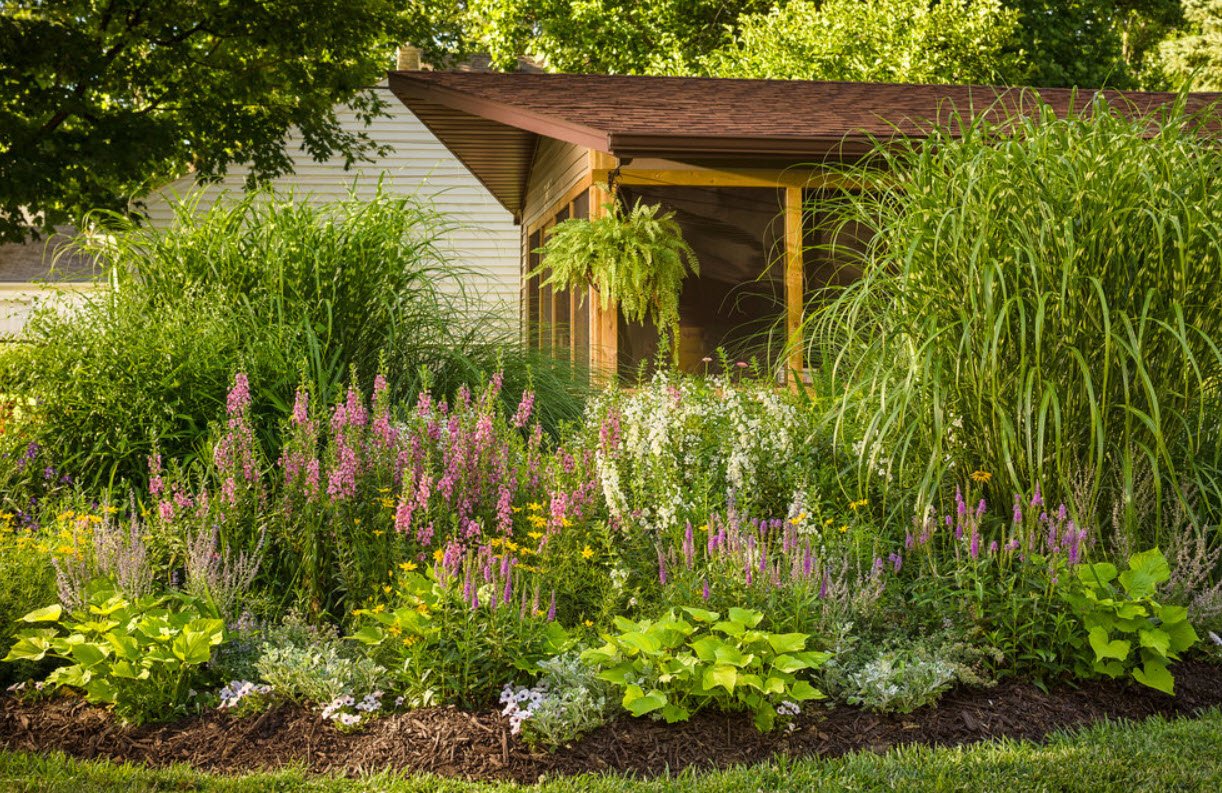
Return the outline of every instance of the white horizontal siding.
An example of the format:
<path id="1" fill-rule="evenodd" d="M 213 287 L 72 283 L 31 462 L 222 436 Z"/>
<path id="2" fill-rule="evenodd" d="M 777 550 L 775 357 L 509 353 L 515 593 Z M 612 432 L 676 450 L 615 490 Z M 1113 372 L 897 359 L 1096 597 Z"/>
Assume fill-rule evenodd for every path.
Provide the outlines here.
<path id="1" fill-rule="evenodd" d="M 299 199 L 320 203 L 347 197 L 352 191 L 359 197 L 372 197 L 381 178 L 384 189 L 393 193 L 417 195 L 434 205 L 456 225 L 442 237 L 443 249 L 473 274 L 464 287 L 510 323 L 516 323 L 519 295 L 520 237 L 511 215 L 411 112 L 384 85 L 378 87 L 389 104 L 389 117 L 379 118 L 366 128 L 351 112 L 341 108 L 337 116 L 346 128 L 365 131 L 376 144 L 393 147 L 393 151 L 371 163 L 361 163 L 346 171 L 340 158 L 319 163 L 299 151 L 296 140 L 288 144 L 295 160 L 295 173 L 271 182 L 279 190 L 292 190 Z M 144 201 L 152 226 L 167 227 L 172 221 L 171 199 L 195 189 L 194 181 L 189 177 L 172 182 Z M 220 182 L 206 187 L 200 204 L 206 206 L 226 192 L 240 192 L 249 169 L 235 166 Z"/>

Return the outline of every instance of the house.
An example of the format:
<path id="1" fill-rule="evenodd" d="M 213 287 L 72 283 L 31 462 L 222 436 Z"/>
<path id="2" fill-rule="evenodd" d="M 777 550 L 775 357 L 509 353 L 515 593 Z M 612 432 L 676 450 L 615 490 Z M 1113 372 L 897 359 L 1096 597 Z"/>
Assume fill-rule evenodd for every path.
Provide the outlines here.
<path id="1" fill-rule="evenodd" d="M 1032 90 L 969 86 L 904 85 L 668 77 L 467 73 L 400 71 L 389 74 L 390 89 L 488 189 L 520 226 L 520 323 L 525 340 L 603 372 L 630 370 L 656 350 L 656 333 L 626 321 L 617 310 L 601 311 L 596 296 L 553 292 L 528 275 L 540 265 L 536 250 L 550 227 L 567 218 L 597 217 L 614 191 L 619 200 L 657 202 L 673 212 L 701 264 L 700 276 L 687 278 L 680 299 L 680 364 L 692 368 L 720 346 L 731 351 L 758 349 L 760 338 L 798 342 L 807 290 L 832 278 L 852 277 L 819 252 L 817 224 L 803 209 L 803 197 L 830 185 L 826 163 L 857 158 L 878 138 L 927 136 L 937 124 L 953 129 L 955 113 L 995 115 L 1035 107 L 1037 96 Z M 1094 93 L 1041 89 L 1037 95 L 1060 113 L 1087 105 Z M 1104 92 L 1140 113 L 1175 100 L 1172 94 Z M 1222 99 L 1222 93 L 1191 95 L 1190 110 Z M 853 229 L 842 229 L 837 244 L 853 245 Z M 800 370 L 803 359 L 795 352 L 786 365 Z"/>
<path id="2" fill-rule="evenodd" d="M 388 100 L 387 117 L 378 118 L 367 128 L 348 108 L 336 108 L 341 124 L 350 131 L 365 131 L 377 144 L 391 146 L 391 154 L 346 170 L 341 157 L 319 163 L 307 157 L 299 157 L 293 174 L 272 181 L 277 190 L 292 190 L 299 199 L 320 202 L 347 197 L 351 190 L 357 197 L 372 195 L 381 180 L 384 190 L 415 195 L 432 204 L 455 224 L 440 240 L 442 247 L 471 274 L 463 289 L 491 313 L 501 315 L 510 328 L 516 322 L 519 285 L 519 236 L 511 215 L 411 111 L 395 100 L 385 82 L 373 88 Z M 57 266 L 51 266 L 72 232 L 66 231 L 47 240 L 0 246 L 0 339 L 18 336 L 32 307 L 54 287 L 59 292 L 88 290 L 95 269 L 85 257 L 60 258 Z M 166 227 L 172 222 L 174 200 L 198 188 L 193 178 L 187 175 L 160 188 L 142 201 L 150 223 L 155 227 Z M 204 186 L 199 206 L 206 207 L 226 192 L 241 193 L 249 169 L 235 166 L 221 181 Z M 460 68 L 467 70 L 488 69 L 486 58 L 477 58 Z M 406 68 L 413 55 L 409 47 L 400 51 L 400 65 Z M 524 62 L 520 68 L 537 69 L 533 64 Z M 289 140 L 290 151 L 296 150 L 296 144 Z"/>

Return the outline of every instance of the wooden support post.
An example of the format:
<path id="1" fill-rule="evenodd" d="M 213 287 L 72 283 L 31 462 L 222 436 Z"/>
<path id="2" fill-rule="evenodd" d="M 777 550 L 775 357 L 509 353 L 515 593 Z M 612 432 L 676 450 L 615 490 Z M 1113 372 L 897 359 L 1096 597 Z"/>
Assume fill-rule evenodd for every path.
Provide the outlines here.
<path id="1" fill-rule="evenodd" d="M 802 215 L 802 188 L 789 186 L 785 191 L 785 279 L 787 344 L 789 349 L 788 368 L 790 378 L 800 378 L 803 372 L 804 353 L 801 327 L 803 318 L 804 286 Z M 790 380 L 796 384 L 797 379 Z"/>
<path id="2" fill-rule="evenodd" d="M 589 323 L 590 367 L 596 382 L 612 382 L 618 373 L 618 308 L 615 301 L 611 301 L 605 311 L 602 309 L 601 298 L 597 290 L 591 286 L 587 298 L 590 304 Z M 589 189 L 589 216 L 591 220 L 602 217 L 605 212 L 604 205 L 611 200 L 611 195 L 605 188 L 605 184 L 594 184 Z"/>

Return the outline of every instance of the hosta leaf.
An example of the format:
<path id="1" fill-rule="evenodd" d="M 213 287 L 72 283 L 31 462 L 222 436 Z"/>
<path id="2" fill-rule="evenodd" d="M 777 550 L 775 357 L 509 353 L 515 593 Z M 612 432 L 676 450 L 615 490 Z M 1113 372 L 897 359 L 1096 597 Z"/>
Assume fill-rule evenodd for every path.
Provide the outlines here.
<path id="1" fill-rule="evenodd" d="M 721 664 L 727 664 L 737 667 L 741 667 L 750 663 L 755 657 L 751 655 L 745 655 L 734 645 L 728 643 L 724 643 L 715 650 L 716 661 Z"/>
<path id="2" fill-rule="evenodd" d="M 705 636 L 689 644 L 698 659 L 705 662 L 711 662 L 715 660 L 718 649 L 724 645 L 723 641 L 713 636 Z"/>
<path id="3" fill-rule="evenodd" d="M 14 644 L 3 660 L 7 662 L 20 660 L 35 661 L 41 661 L 52 646 L 51 638 L 45 635 L 37 635 L 23 634 Z"/>
<path id="4" fill-rule="evenodd" d="M 664 707 L 667 703 L 667 696 L 660 691 L 654 690 L 645 695 L 639 686 L 633 685 L 626 689 L 622 704 L 633 715 L 639 717 Z"/>
<path id="5" fill-rule="evenodd" d="M 103 648 L 96 644 L 91 642 L 82 642 L 73 646 L 71 653 L 72 659 L 85 668 L 90 668 L 105 661 L 108 656 L 107 652 Z"/>
<path id="6" fill-rule="evenodd" d="M 661 641 L 653 635 L 637 631 L 632 631 L 622 634 L 619 638 L 620 643 L 626 647 L 641 653 L 649 655 L 658 653 L 662 647 Z"/>
<path id="7" fill-rule="evenodd" d="M 720 619 L 720 613 L 713 611 L 690 607 L 685 607 L 682 609 L 698 622 L 715 622 Z"/>
<path id="8" fill-rule="evenodd" d="M 804 669 L 809 668 L 809 664 L 801 660 L 788 655 L 779 655 L 771 660 L 771 666 L 777 671 L 788 674 Z"/>

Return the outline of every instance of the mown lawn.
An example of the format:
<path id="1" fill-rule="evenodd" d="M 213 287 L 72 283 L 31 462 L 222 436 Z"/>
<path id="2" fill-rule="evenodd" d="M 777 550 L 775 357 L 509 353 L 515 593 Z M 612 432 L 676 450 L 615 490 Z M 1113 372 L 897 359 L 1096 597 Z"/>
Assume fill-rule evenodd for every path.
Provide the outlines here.
<path id="1" fill-rule="evenodd" d="M 0 789 L 24 791 L 225 791 L 385 791 L 395 793 L 483 793 L 535 790 L 545 793 L 582 793 L 698 791 L 710 793 L 792 790 L 862 791 L 882 790 L 993 791 L 1213 791 L 1222 789 L 1222 711 L 1213 709 L 1199 718 L 1169 721 L 1159 718 L 1136 724 L 1100 724 L 1080 732 L 1054 735 L 1046 744 L 1004 741 L 953 749 L 905 748 L 879 755 L 864 752 L 832 760 L 779 761 L 754 767 L 644 781 L 611 776 L 583 776 L 547 781 L 537 786 L 471 783 L 426 776 L 374 775 L 357 780 L 311 777 L 298 770 L 230 777 L 200 773 L 184 767 L 161 770 L 73 760 L 57 754 L 48 757 L 0 751 Z"/>

